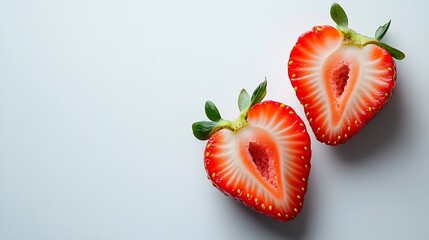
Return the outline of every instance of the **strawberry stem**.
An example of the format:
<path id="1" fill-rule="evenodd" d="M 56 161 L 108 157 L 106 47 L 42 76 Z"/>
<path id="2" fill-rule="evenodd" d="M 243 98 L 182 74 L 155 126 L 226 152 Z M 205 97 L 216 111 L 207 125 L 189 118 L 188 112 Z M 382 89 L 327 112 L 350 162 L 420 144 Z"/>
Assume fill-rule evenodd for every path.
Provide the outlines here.
<path id="1" fill-rule="evenodd" d="M 331 7 L 330 11 L 331 17 L 337 25 L 337 29 L 343 34 L 344 44 L 349 44 L 354 45 L 359 47 L 363 47 L 369 44 L 374 44 L 379 46 L 383 48 L 389 52 L 395 59 L 401 60 L 405 58 L 405 54 L 399 50 L 388 45 L 388 44 L 381 42 L 381 38 L 382 39 L 386 33 L 390 25 L 391 21 L 378 28 L 375 34 L 375 38 L 368 37 L 358 33 L 348 27 L 348 19 L 346 14 L 344 10 L 338 3 L 334 3 Z"/>
<path id="2" fill-rule="evenodd" d="M 239 117 L 233 121 L 229 121 L 221 118 L 221 116 L 217 108 L 213 102 L 207 101 L 205 105 L 205 111 L 207 116 L 211 121 L 202 121 L 196 122 L 192 124 L 192 130 L 195 137 L 200 140 L 205 140 L 209 139 L 212 135 L 221 129 L 228 129 L 235 132 L 247 125 L 247 117 L 248 113 L 253 106 L 258 103 L 262 101 L 266 94 L 267 80 L 265 79 L 254 91 L 251 98 L 243 88 L 240 93 L 238 103 L 240 111 L 241 111 Z"/>
<path id="3" fill-rule="evenodd" d="M 230 129 L 235 132 L 236 131 L 247 125 L 247 120 L 244 118 L 240 116 L 240 117 L 233 121 L 228 124 L 229 129 Z"/>

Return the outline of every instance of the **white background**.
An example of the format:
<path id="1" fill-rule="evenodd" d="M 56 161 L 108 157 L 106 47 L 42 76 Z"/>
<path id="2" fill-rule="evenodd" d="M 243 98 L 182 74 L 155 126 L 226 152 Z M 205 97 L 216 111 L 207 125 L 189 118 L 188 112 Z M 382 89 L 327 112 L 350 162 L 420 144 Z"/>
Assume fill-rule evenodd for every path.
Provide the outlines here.
<path id="1" fill-rule="evenodd" d="M 217 191 L 206 178 L 202 157 L 205 143 L 194 139 L 191 130 L 192 121 L 204 120 L 204 102 L 209 99 L 215 102 L 225 117 L 232 119 L 238 115 L 236 100 L 241 87 L 252 91 L 266 76 L 268 80 L 268 99 L 284 102 L 304 116 L 287 76 L 286 64 L 292 47 L 299 35 L 315 25 L 333 24 L 329 15 L 330 1 L 90 1 L 46 1 L 0 1 L 0 239 L 81 239 L 362 239 L 425 239 L 429 234 L 428 121 L 428 27 L 429 18 L 426 1 L 340 1 L 349 16 L 349 26 L 366 35 L 372 36 L 378 26 L 392 19 L 392 25 L 384 40 L 407 54 L 405 60 L 397 62 L 398 78 L 395 93 L 386 108 L 352 140 L 342 146 L 330 147 L 316 141 L 311 132 L 313 155 L 308 193 L 302 214 L 292 222 L 278 222 L 253 212 Z"/>

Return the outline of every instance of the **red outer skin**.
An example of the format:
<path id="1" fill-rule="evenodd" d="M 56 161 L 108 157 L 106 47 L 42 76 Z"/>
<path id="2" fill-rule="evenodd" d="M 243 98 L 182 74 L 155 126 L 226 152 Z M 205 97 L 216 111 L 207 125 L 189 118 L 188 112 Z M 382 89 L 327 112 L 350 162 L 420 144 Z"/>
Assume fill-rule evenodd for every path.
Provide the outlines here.
<path id="1" fill-rule="evenodd" d="M 215 133 L 208 141 L 204 154 L 204 163 L 209 179 L 215 187 L 225 194 L 232 197 L 258 212 L 269 216 L 280 221 L 287 221 L 296 217 L 301 211 L 304 201 L 304 196 L 307 190 L 308 178 L 310 171 L 311 147 L 310 138 L 306 130 L 304 123 L 291 107 L 285 105 L 274 101 L 265 101 L 252 107 L 248 115 L 248 126 L 244 127 L 254 126 L 261 116 L 269 121 L 275 118 L 275 123 L 279 118 L 284 120 L 280 128 L 285 132 L 282 137 L 290 138 L 290 145 L 281 147 L 286 147 L 295 154 L 290 159 L 286 159 L 294 166 L 290 166 L 291 172 L 283 172 L 279 170 L 280 177 L 279 186 L 288 185 L 287 192 L 281 191 L 269 196 L 280 199 L 282 203 L 288 203 L 289 205 L 286 209 L 282 209 L 273 202 L 248 188 L 248 182 L 240 182 L 236 184 L 227 184 L 229 178 L 221 173 L 225 166 L 225 159 L 222 158 L 222 150 L 225 144 L 225 134 L 236 134 L 229 130 L 223 129 Z M 262 180 L 257 183 L 256 189 L 262 188 L 266 189 L 269 188 L 267 182 Z M 256 176 L 256 171 L 252 171 L 252 165 L 245 172 L 255 176 L 255 178 L 262 179 L 260 175 Z M 246 149 L 237 149 L 237 151 L 249 151 Z M 258 126 L 265 130 L 263 124 Z M 233 160 L 240 162 L 242 158 Z M 286 161 L 284 158 L 278 161 Z M 236 139 L 236 135 L 232 136 Z"/>
<path id="2" fill-rule="evenodd" d="M 312 30 L 301 35 L 295 45 L 291 52 L 288 64 L 288 74 L 297 96 L 300 102 L 304 107 L 305 114 L 318 141 L 322 142 L 329 145 L 338 145 L 346 142 L 357 133 L 378 113 L 380 109 L 386 105 L 392 94 L 395 86 L 396 74 L 396 66 L 394 61 L 389 52 L 378 46 L 370 44 L 363 48 L 373 48 L 369 57 L 372 61 L 377 59 L 381 60 L 377 66 L 377 69 L 384 69 L 384 72 L 376 76 L 376 77 L 388 84 L 384 87 L 379 89 L 380 93 L 376 98 L 375 102 L 371 102 L 359 109 L 353 109 L 353 111 L 358 113 L 358 117 L 346 119 L 348 124 L 341 126 L 341 131 L 334 134 L 330 133 L 331 127 L 329 124 L 323 125 L 325 118 L 321 109 L 324 105 L 319 103 L 311 95 L 316 89 L 309 87 L 306 81 L 301 81 L 302 77 L 309 74 L 305 68 L 309 65 L 308 60 L 312 60 L 309 53 L 317 53 L 317 51 L 321 51 L 326 42 L 338 41 L 342 41 L 342 34 L 336 28 L 326 25 L 324 26 L 314 26 Z M 367 101 L 364 96 L 362 96 L 363 101 Z"/>

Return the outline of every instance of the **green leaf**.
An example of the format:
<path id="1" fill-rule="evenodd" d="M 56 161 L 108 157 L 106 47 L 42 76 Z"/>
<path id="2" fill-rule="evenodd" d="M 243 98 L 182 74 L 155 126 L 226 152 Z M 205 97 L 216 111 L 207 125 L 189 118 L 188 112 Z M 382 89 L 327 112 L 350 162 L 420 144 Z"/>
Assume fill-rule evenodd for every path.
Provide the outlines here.
<path id="1" fill-rule="evenodd" d="M 212 134 L 213 134 L 212 131 L 215 127 L 217 124 L 216 122 L 206 121 L 200 121 L 192 124 L 192 130 L 195 137 L 200 140 L 205 140 L 209 139 Z"/>
<path id="2" fill-rule="evenodd" d="M 382 42 L 378 42 L 378 45 L 385 49 L 390 53 L 392 57 L 396 59 L 401 60 L 405 58 L 405 54 L 399 50 L 392 47 Z"/>
<path id="3" fill-rule="evenodd" d="M 240 112 L 241 112 L 248 108 L 250 104 L 250 97 L 246 90 L 244 89 L 243 88 L 240 92 L 238 100 L 238 105 Z"/>
<path id="4" fill-rule="evenodd" d="M 390 19 L 387 23 L 382 26 L 381 26 L 377 29 L 375 34 L 375 38 L 380 41 L 384 36 L 389 28 L 391 23 L 391 21 Z"/>
<path id="5" fill-rule="evenodd" d="M 210 101 L 206 101 L 205 106 L 205 112 L 207 117 L 211 120 L 215 122 L 219 121 L 221 118 L 221 116 L 217 108 L 214 103 Z"/>
<path id="6" fill-rule="evenodd" d="M 330 12 L 331 17 L 336 24 L 340 27 L 348 28 L 348 18 L 343 8 L 337 3 L 333 3 L 331 7 Z"/>
<path id="7" fill-rule="evenodd" d="M 255 90 L 252 95 L 251 100 L 251 102 L 250 107 L 253 106 L 258 103 L 262 101 L 266 94 L 267 80 L 265 79 Z"/>

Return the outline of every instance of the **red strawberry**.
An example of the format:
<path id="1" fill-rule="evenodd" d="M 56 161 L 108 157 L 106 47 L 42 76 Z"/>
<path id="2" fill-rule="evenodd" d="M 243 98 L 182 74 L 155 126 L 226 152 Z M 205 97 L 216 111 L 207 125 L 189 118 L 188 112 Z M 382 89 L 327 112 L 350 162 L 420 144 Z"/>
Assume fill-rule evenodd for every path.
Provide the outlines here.
<path id="1" fill-rule="evenodd" d="M 201 140 L 209 139 L 204 154 L 204 164 L 209 178 L 215 187 L 226 194 L 238 200 L 257 211 L 281 221 L 286 221 L 292 219 L 298 215 L 302 208 L 306 191 L 310 166 L 311 151 L 310 146 L 310 138 L 303 122 L 291 107 L 272 101 L 260 102 L 266 94 L 266 80 L 254 92 L 251 99 L 245 90 L 241 91 L 239 99 L 240 117 L 232 122 L 222 119 L 215 105 L 208 101 L 206 105 L 206 114 L 213 122 L 197 122 L 192 125 L 194 135 Z"/>
<path id="2" fill-rule="evenodd" d="M 315 135 L 318 140 L 330 145 L 337 145 L 345 142 L 358 132 L 367 123 L 371 120 L 388 101 L 395 85 L 396 75 L 395 63 L 392 57 L 400 60 L 405 57 L 403 53 L 380 41 L 390 26 L 390 21 L 377 29 L 375 38 L 366 37 L 348 28 L 348 20 L 344 11 L 338 4 L 334 3 L 331 8 L 331 16 L 337 24 L 337 28 L 329 26 L 315 26 L 312 30 L 301 35 L 291 52 L 288 64 L 288 74 L 297 96 L 304 107 L 306 116 Z"/>

